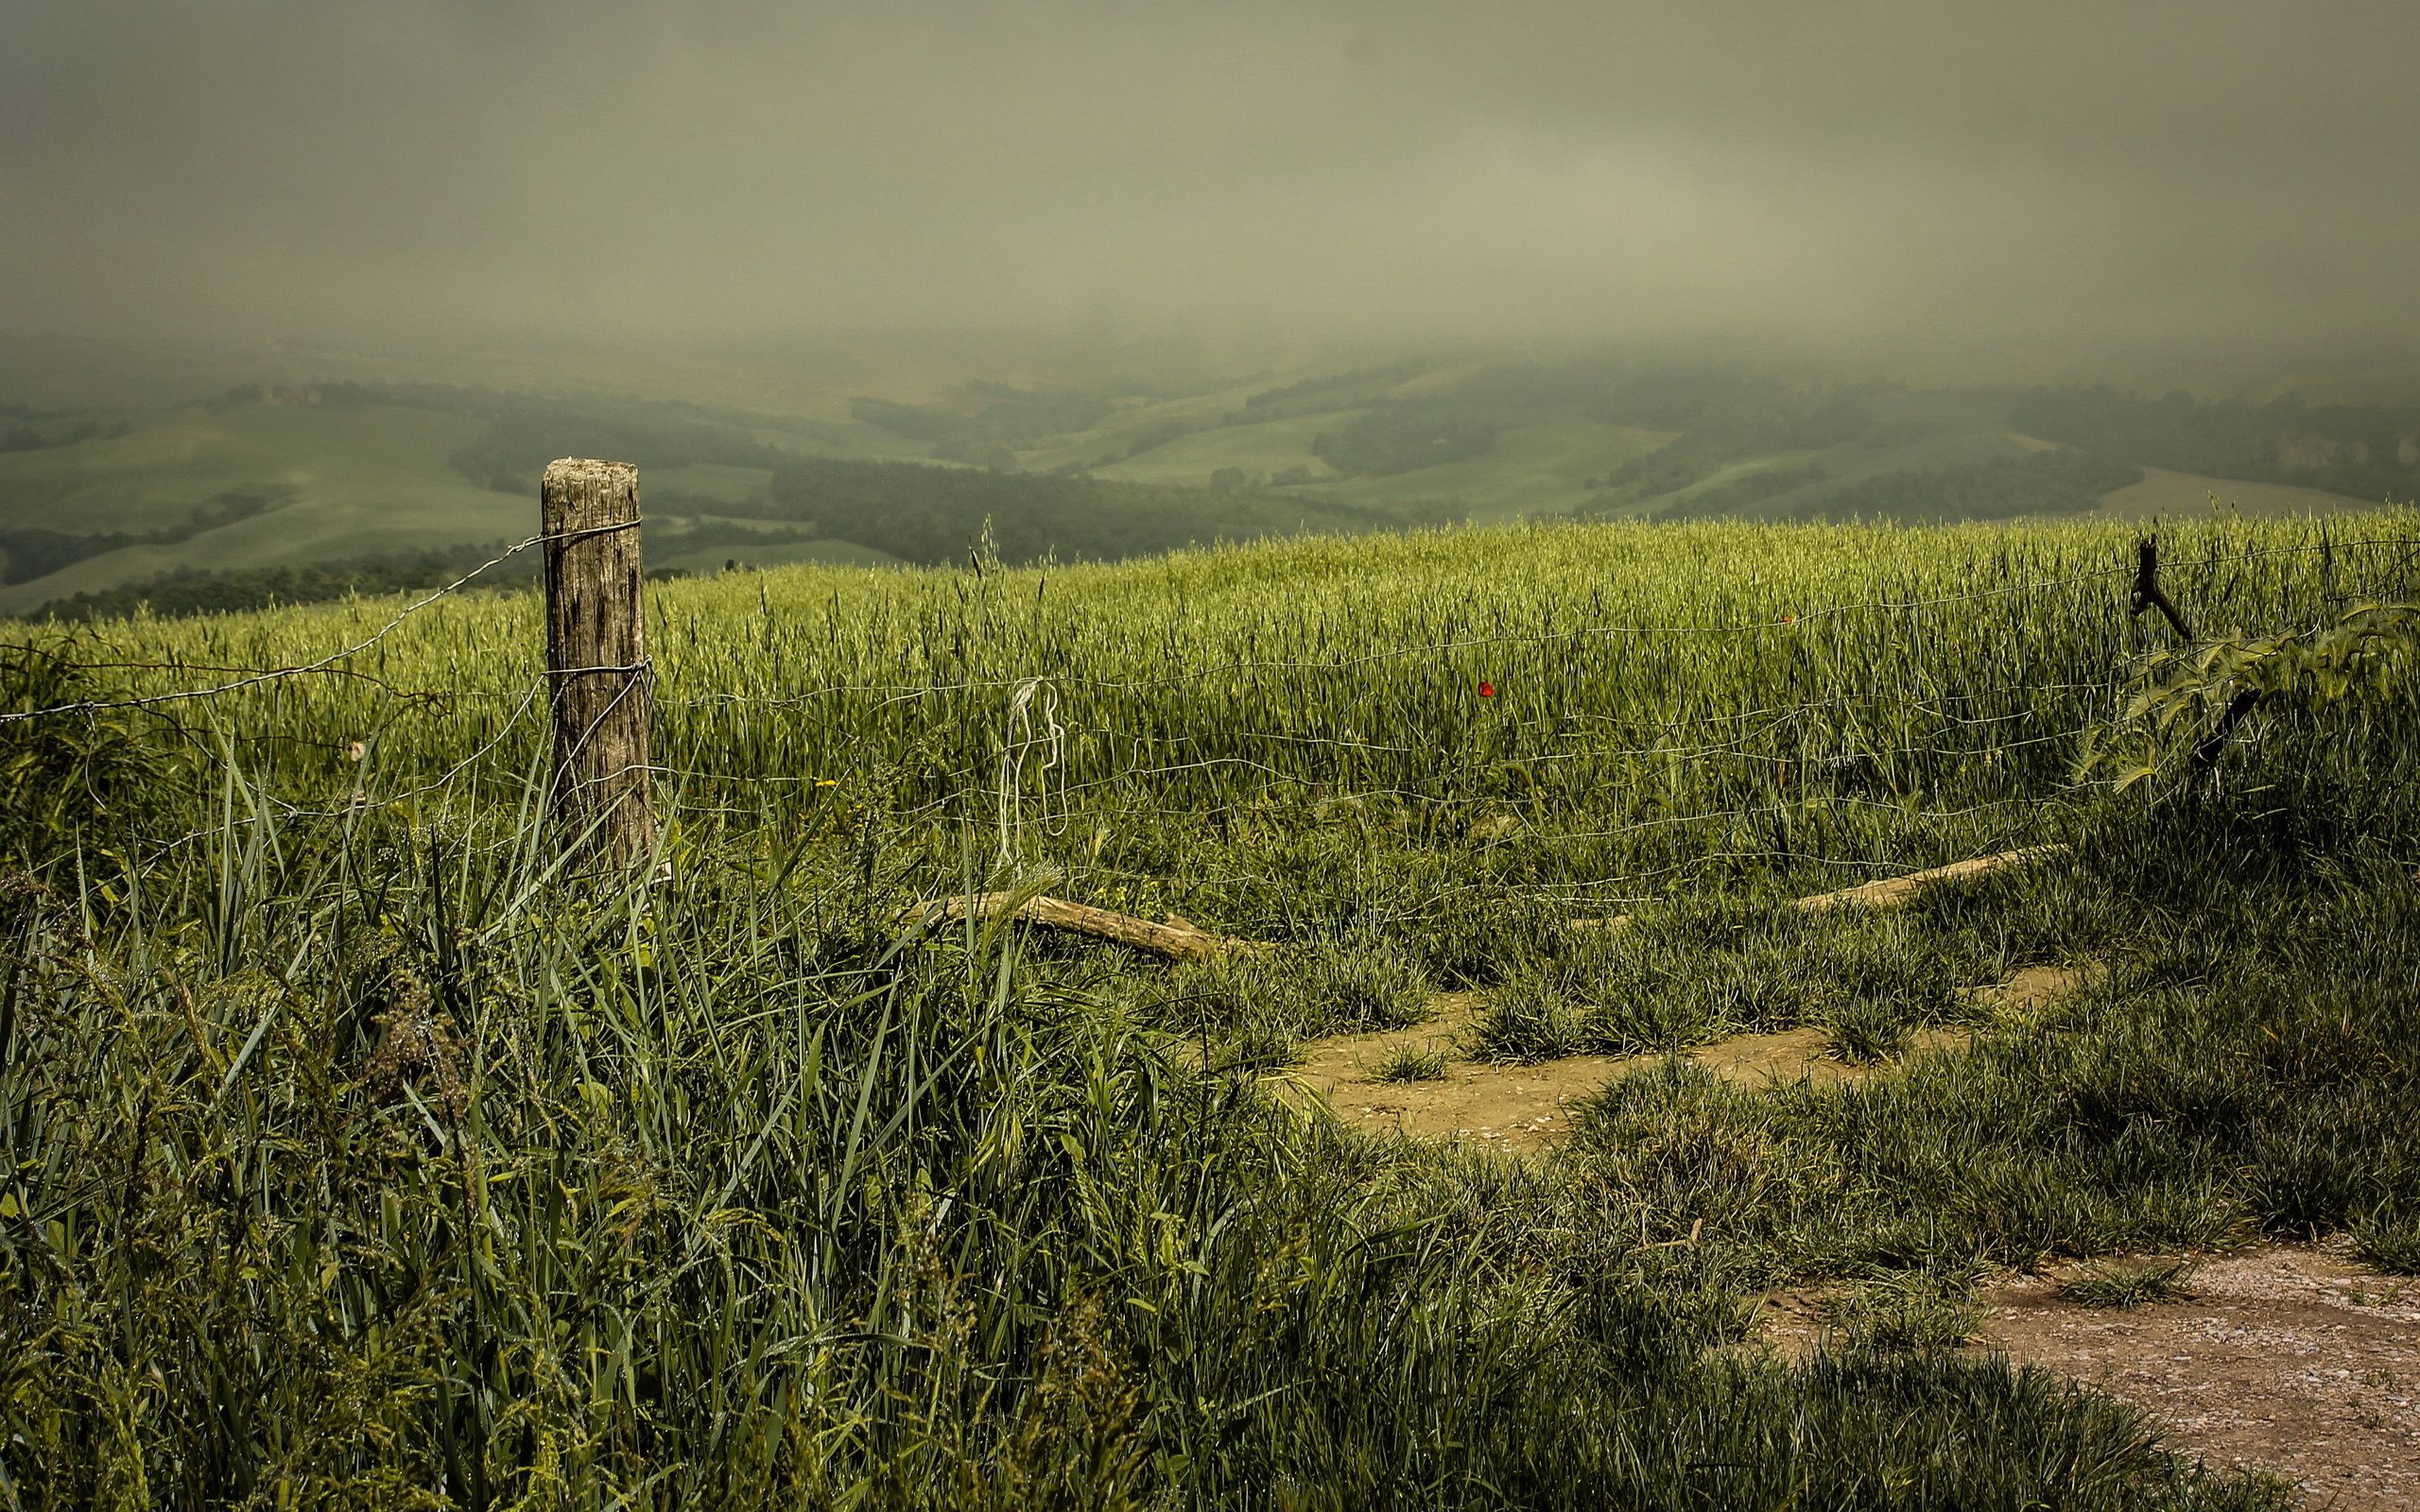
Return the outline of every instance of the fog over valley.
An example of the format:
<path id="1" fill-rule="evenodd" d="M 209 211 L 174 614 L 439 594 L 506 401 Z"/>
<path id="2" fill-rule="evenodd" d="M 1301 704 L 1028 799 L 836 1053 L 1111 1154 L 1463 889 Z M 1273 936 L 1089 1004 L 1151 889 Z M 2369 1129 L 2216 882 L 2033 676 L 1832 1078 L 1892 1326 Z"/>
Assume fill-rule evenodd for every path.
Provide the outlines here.
<path id="1" fill-rule="evenodd" d="M 26 0 L 0 23 L 0 614 L 185 612 L 441 581 L 521 531 L 544 461 L 582 454 L 642 466 L 661 570 L 962 560 L 987 520 L 1009 560 L 1129 558 L 1219 540 L 1545 520 L 1955 521 L 2159 516 L 2221 500 L 2257 515 L 2369 507 L 2420 492 L 2420 307 L 2411 291 L 2420 11 L 2405 4 L 1714 4 L 1169 3 L 1033 0 L 324 5 L 299 0 Z"/>
<path id="2" fill-rule="evenodd" d="M 1640 6 L 1530 0 L 1483 8 L 1425 1 L 1127 5 L 1062 0 L 895 6 L 851 0 L 342 5 L 289 0 L 21 0 L 0 23 L 0 331 L 366 339 L 404 345 L 497 339 L 712 339 L 878 331 L 1179 336 L 1267 349 L 1340 341 L 1660 336 L 1840 351 L 2118 352 L 2152 348 L 2381 351 L 2420 335 L 2409 271 L 2420 204 L 2405 192 L 2420 112 L 2407 67 L 2420 48 L 2420 10 L 2395 0 L 1990 6 L 1876 0 L 1820 8 L 1775 0 Z"/>

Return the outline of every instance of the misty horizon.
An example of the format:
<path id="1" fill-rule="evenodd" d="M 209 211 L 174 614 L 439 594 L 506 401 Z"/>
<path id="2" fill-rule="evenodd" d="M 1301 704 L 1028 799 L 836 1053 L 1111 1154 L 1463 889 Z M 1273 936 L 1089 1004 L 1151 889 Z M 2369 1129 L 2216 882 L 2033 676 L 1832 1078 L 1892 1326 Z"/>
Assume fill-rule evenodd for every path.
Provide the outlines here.
<path id="1" fill-rule="evenodd" d="M 1457 343 L 1634 341 L 1837 359 L 1996 353 L 2047 365 L 2140 352 L 2406 354 L 2420 334 L 2406 270 L 2420 214 L 2400 194 L 2420 115 L 2401 69 L 2420 40 L 2420 11 L 2384 4 L 2025 8 L 1989 16 L 1883 0 L 1842 12 L 1754 3 L 1651 9 L 1555 4 L 1233 6 L 959 5 L 918 14 L 864 5 L 381 7 L 111 1 L 16 6 L 0 25 L 0 330 L 89 335 L 357 341 L 417 349 L 530 343 L 880 342 L 885 335 L 1051 343 L 1189 342 L 1214 352 Z"/>

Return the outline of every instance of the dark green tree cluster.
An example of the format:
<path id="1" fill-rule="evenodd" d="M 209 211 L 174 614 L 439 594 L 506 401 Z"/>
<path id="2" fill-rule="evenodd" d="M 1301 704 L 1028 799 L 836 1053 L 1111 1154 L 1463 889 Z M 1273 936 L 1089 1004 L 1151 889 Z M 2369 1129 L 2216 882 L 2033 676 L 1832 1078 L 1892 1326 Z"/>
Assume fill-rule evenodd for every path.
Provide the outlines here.
<path id="1" fill-rule="evenodd" d="M 1115 404 L 1106 396 L 1059 386 L 1024 388 L 993 380 L 974 380 L 957 390 L 958 404 L 910 404 L 872 397 L 860 397 L 852 403 L 852 416 L 860 421 L 929 445 L 934 458 L 1006 470 L 1016 466 L 1014 452 L 1052 438 L 1090 428 L 1110 413 Z"/>
<path id="2" fill-rule="evenodd" d="M 133 536 L 124 532 L 76 534 L 39 526 L 0 530 L 0 583 L 12 584 L 36 580 L 86 558 L 135 543 Z"/>
<path id="3" fill-rule="evenodd" d="M 791 457 L 774 473 L 767 517 L 811 523 L 821 535 L 882 550 L 909 562 L 934 564 L 961 561 L 990 522 L 1001 559 L 1012 562 L 1114 559 L 1212 542 L 1309 530 L 1363 530 L 1433 522 L 1429 510 L 1377 510 L 1316 500 L 1150 487 L 1075 475 L 1002 472 L 919 464 Z"/>
<path id="4" fill-rule="evenodd" d="M 504 543 L 461 545 L 429 552 L 305 565 L 213 571 L 182 570 L 106 590 L 83 592 L 43 604 L 36 617 L 80 622 L 128 617 L 142 610 L 163 619 L 260 610 L 280 606 L 329 601 L 355 594 L 368 595 L 434 589 L 447 584 L 505 551 Z M 527 553 L 481 573 L 478 586 L 522 586 L 535 575 L 538 560 Z"/>
<path id="5" fill-rule="evenodd" d="M 143 532 L 72 533 L 39 526 L 0 530 L 0 583 L 12 584 L 32 581 L 81 560 L 130 546 L 179 544 L 207 531 L 254 516 L 291 500 L 293 489 L 278 485 L 258 489 L 227 490 L 192 507 L 185 522 Z"/>
<path id="6" fill-rule="evenodd" d="M 1823 467 L 1811 464 L 1801 467 L 1776 467 L 1756 472 L 1702 490 L 1655 510 L 1654 519 L 1668 521 L 1723 518 L 1746 512 L 1767 500 L 1822 482 L 1829 475 Z"/>
<path id="7" fill-rule="evenodd" d="M 1358 407 L 1378 401 L 1388 390 L 1423 371 L 1428 364 L 1419 358 L 1403 362 L 1322 374 L 1257 391 L 1247 397 L 1241 409 L 1228 413 L 1221 423 L 1232 425 L 1249 424 Z"/>
<path id="8" fill-rule="evenodd" d="M 741 430 L 697 421 L 593 409 L 575 404 L 532 401 L 515 405 L 491 420 L 484 433 L 451 455 L 449 463 L 467 478 L 502 492 L 531 494 L 547 461 L 565 456 L 598 456 L 636 462 L 643 468 L 677 468 L 704 462 L 766 470 L 779 465 L 791 455 Z"/>
<path id="9" fill-rule="evenodd" d="M 1609 411 L 1632 416 L 1620 422 L 1669 429 L 1673 421 L 1690 416 L 1680 436 L 1654 451 L 1621 465 L 1607 477 L 1606 506 L 1633 503 L 1679 490 L 1714 475 L 1733 460 L 1772 452 L 1821 449 L 1858 439 L 1872 425 L 1872 417 L 1854 389 L 1802 395 L 1772 385 L 1729 380 L 1715 374 L 1693 382 L 1685 377 L 1674 390 L 1660 395 L 1642 391 L 1636 409 Z"/>
<path id="10" fill-rule="evenodd" d="M 1859 521 L 1918 524 L 1970 520 L 2002 520 L 2026 515 L 2073 513 L 2092 509 L 2105 494 L 2141 481 L 2142 469 L 2078 451 L 2057 450 L 1940 470 L 1895 470 L 1851 480 L 1777 517 L 1794 522 Z"/>
<path id="11" fill-rule="evenodd" d="M 2366 499 L 2411 499 L 2420 490 L 2420 406 L 2311 404 L 2293 395 L 2260 404 L 2242 398 L 2204 401 L 2180 391 L 2154 398 L 2103 386 L 2034 388 L 2019 399 L 2010 416 L 2014 429 L 2145 466 L 2233 478 L 2302 485 Z"/>
<path id="12" fill-rule="evenodd" d="M 54 429 L 43 429 L 32 423 L 18 423 L 0 433 L 0 454 L 60 448 L 83 443 L 90 440 L 120 438 L 131 433 L 131 421 L 122 419 L 107 426 L 95 420 L 86 420 Z"/>
<path id="13" fill-rule="evenodd" d="M 1332 432 L 1324 432 L 1314 438 L 1311 453 L 1341 473 L 1370 476 L 1385 476 L 1487 455 L 1495 444 L 1499 429 L 1494 422 L 1467 415 L 1447 404 L 1395 402 L 1376 406 Z"/>

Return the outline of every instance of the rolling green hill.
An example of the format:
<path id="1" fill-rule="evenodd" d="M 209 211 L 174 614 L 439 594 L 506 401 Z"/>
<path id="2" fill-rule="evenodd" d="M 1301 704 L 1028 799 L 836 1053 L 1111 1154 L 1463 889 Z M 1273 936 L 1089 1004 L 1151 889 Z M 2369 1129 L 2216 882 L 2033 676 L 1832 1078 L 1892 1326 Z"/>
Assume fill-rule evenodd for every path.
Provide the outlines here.
<path id="1" fill-rule="evenodd" d="M 127 351 L 51 352 L 48 366 L 1 362 L 0 510 L 0 613 L 29 614 L 72 596 L 116 605 L 172 576 L 392 584 L 402 562 L 448 561 L 533 531 L 537 470 L 558 455 L 614 455 L 642 464 L 653 567 L 694 573 L 806 560 L 869 564 L 959 558 L 990 527 L 1015 558 L 1103 558 L 1221 538 L 1553 517 L 1929 520 L 2090 513 L 2130 518 L 2203 507 L 2213 490 L 2258 513 L 2336 509 L 2420 493 L 2420 405 L 2381 390 L 2357 401 L 2151 399 L 2108 388 L 1934 389 L 1841 385 L 1612 359 L 1483 362 L 1466 356 L 1161 380 L 1071 366 L 1066 380 L 945 379 L 912 364 L 856 368 L 874 392 L 778 377 L 776 365 L 667 364 L 651 397 L 557 387 L 479 387 L 432 381 L 425 364 L 379 379 L 374 360 L 340 352 L 279 355 L 276 371 L 308 359 L 341 376 L 297 383 L 236 382 L 162 404 L 178 387 L 268 369 L 262 354 L 171 352 L 158 377 L 140 383 Z M 825 507 L 782 495 L 781 476 L 817 466 Z M 566 371 L 535 360 L 479 371 L 554 381 Z"/>

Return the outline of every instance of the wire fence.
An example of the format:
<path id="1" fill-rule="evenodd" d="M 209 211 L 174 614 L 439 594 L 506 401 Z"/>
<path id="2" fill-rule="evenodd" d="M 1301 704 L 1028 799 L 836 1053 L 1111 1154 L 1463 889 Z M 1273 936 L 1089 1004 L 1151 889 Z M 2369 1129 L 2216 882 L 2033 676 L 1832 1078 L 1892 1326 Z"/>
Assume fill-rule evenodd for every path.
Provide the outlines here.
<path id="1" fill-rule="evenodd" d="M 1104 678 L 1060 672 L 1051 679 L 1062 685 L 1125 690 L 1166 688 L 1178 681 L 1233 676 L 1249 672 L 1335 673 L 1389 662 L 1437 658 L 1455 651 L 1518 646 L 1534 648 L 1597 639 L 1770 634 L 1858 613 L 1891 613 L 2087 586 L 2133 576 L 2133 566 L 2113 566 L 1953 593 L 1822 606 L 1772 618 L 1721 622 L 1597 625 L 1563 630 L 1465 636 L 1390 647 L 1344 658 L 1235 660 L 1157 679 Z M 617 525 L 527 538 L 451 581 L 409 600 L 372 633 L 309 661 L 268 666 L 243 666 L 175 661 L 93 660 L 79 663 L 91 671 L 206 671 L 236 675 L 215 684 L 132 696 L 76 700 L 25 710 L 0 711 L 0 727 L 43 718 L 149 707 L 228 696 L 270 683 L 320 675 L 372 682 L 397 700 L 427 702 L 511 696 L 499 689 L 466 686 L 404 688 L 346 663 L 372 650 L 413 616 L 473 587 L 483 575 L 527 550 L 630 527 Z M 764 709 L 793 708 L 838 696 L 895 695 L 912 697 L 1017 688 L 1034 679 L 1030 676 L 899 683 L 854 681 L 825 684 L 773 697 L 708 694 L 682 700 L 692 704 L 738 703 Z M 2408 570 L 2420 553 L 2420 537 L 2397 535 L 2302 545 L 2255 548 L 2169 564 L 2174 572 L 2274 558 L 2352 554 L 2382 548 L 2399 549 Z M 565 670 L 632 670 L 618 666 Z"/>
<path id="2" fill-rule="evenodd" d="M 1754 617 L 1613 621 L 1415 637 L 1325 656 L 1167 657 L 1165 670 L 1054 665 L 946 678 L 826 679 L 766 691 L 714 685 L 719 671 L 649 660 L 643 672 L 657 721 L 680 730 L 653 769 L 658 807 L 676 827 L 823 826 L 831 832 L 987 833 L 994 871 L 1050 864 L 1102 887 L 1222 895 L 1236 913 L 1300 880 L 1300 868 L 1237 867 L 1257 831 L 1296 827 L 1276 849 L 1301 853 L 1305 824 L 1384 837 L 1393 850 L 1511 856 L 1517 863 L 1415 898 L 1428 907 L 1516 872 L 1537 897 L 1608 902 L 1698 870 L 1813 859 L 1853 873 L 1947 858 L 1882 854 L 1888 847 L 1964 845 L 2024 829 L 2069 787 L 2075 749 L 2118 719 L 2144 650 L 2120 636 L 2124 560 L 1943 592 L 1861 597 Z M 194 782 L 242 782 L 246 799 L 205 826 L 141 839 L 147 864 L 262 826 L 434 817 L 527 792 L 546 771 L 551 680 L 571 668 L 428 682 L 378 664 L 396 635 L 521 553 L 596 531 L 527 539 L 321 654 L 270 664 L 24 644 L 127 687 L 0 711 L 0 740 L 47 726 L 134 715 L 173 733 L 192 757 Z M 2413 591 L 2420 538 L 2401 531 L 2217 549 L 2164 564 L 2211 603 L 2262 610 Z M 2095 636 L 2056 655 L 1967 656 L 1948 671 L 1907 656 L 1860 679 L 1844 657 L 1917 644 L 1952 611 L 2020 602 L 2049 604 Z M 1770 646 L 1771 681 L 1814 683 L 1803 696 L 1748 703 L 1759 686 L 1662 678 L 1658 697 L 1568 697 L 1555 683 L 1622 676 L 1634 644 L 1698 647 L 1748 641 Z M 1523 698 L 1454 682 L 1477 657 L 1514 662 Z M 1265 708 L 1202 690 L 1272 685 L 1295 695 Z M 2325 569 L 2278 577 L 2277 564 L 2314 559 Z M 1340 686 L 1359 701 L 1349 711 L 1326 693 Z M 837 719 L 811 741 L 795 732 Z"/>

